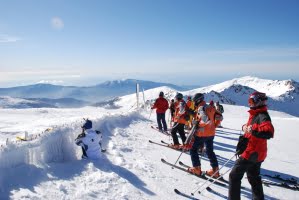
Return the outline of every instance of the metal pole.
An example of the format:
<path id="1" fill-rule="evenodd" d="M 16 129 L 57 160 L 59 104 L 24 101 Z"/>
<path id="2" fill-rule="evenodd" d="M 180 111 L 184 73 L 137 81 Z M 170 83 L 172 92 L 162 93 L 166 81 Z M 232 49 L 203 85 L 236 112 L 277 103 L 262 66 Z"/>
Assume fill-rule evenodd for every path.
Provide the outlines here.
<path id="1" fill-rule="evenodd" d="M 150 119 L 153 109 L 151 109 L 150 114 L 148 119 L 150 120 Z"/>
<path id="2" fill-rule="evenodd" d="M 209 185 L 200 191 L 198 192 L 200 193 L 204 191 L 204 190 L 208 188 L 218 180 L 226 174 L 232 169 L 232 167 L 230 168 L 224 173 L 216 179 L 212 181 Z"/>
<path id="3" fill-rule="evenodd" d="M 215 173 L 210 177 L 199 187 L 192 193 L 190 194 L 193 195 L 194 195 L 195 191 L 196 192 L 204 186 L 207 182 L 211 180 L 214 175 L 220 171 L 220 169 L 221 169 L 230 161 L 237 155 L 235 153 L 230 159 L 223 164 L 221 168 L 220 167 L 217 171 L 213 172 Z"/>
<path id="4" fill-rule="evenodd" d="M 188 137 L 190 137 L 190 134 L 192 138 L 192 134 L 193 136 L 194 134 L 197 129 L 197 125 L 194 125 L 191 130 Z M 181 156 L 185 151 L 183 149 L 175 163 L 174 164 L 175 166 L 176 164 L 180 158 Z M 186 138 L 185 144 L 188 144 L 191 140 L 190 138 L 189 142 Z M 178 123 L 173 127 L 175 128 L 178 124 Z"/>

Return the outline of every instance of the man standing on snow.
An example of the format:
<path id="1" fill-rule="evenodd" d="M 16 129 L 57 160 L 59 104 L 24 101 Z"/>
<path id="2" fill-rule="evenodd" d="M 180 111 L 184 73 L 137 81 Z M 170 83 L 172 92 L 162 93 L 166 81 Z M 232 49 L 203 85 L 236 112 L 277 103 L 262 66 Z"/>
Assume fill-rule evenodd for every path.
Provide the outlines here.
<path id="1" fill-rule="evenodd" d="M 152 109 L 156 109 L 157 118 L 158 128 L 160 132 L 167 131 L 167 126 L 165 118 L 165 113 L 167 110 L 169 106 L 168 102 L 164 97 L 164 93 L 161 91 L 159 94 L 159 98 L 157 98 L 154 104 L 151 108 Z M 163 130 L 162 127 L 162 123 L 163 125 Z"/>
<path id="2" fill-rule="evenodd" d="M 102 135 L 100 131 L 98 131 L 92 130 L 92 121 L 91 121 L 87 119 L 82 127 L 82 131 L 83 131 L 75 140 L 75 142 L 77 145 L 82 147 L 82 149 L 83 153 L 82 158 L 87 159 L 85 158 L 94 159 L 98 159 L 103 151 L 101 147 Z"/>
<path id="3" fill-rule="evenodd" d="M 202 175 L 201 165 L 198 153 L 199 149 L 205 145 L 206 149 L 206 153 L 209 159 L 212 169 L 206 171 L 206 175 L 211 176 L 218 178 L 219 176 L 219 167 L 217 158 L 214 152 L 213 143 L 216 130 L 215 121 L 215 114 L 216 110 L 214 106 L 208 105 L 204 100 L 204 96 L 201 92 L 194 95 L 193 100 L 197 109 L 197 115 L 195 116 L 195 120 L 192 125 L 198 127 L 194 135 L 194 142 L 190 150 L 191 159 L 193 167 L 188 168 L 188 171 L 194 174 L 198 175 Z"/>
<path id="4" fill-rule="evenodd" d="M 171 115 L 170 127 L 171 125 L 172 127 L 172 123 L 174 120 L 175 108 L 175 104 L 174 99 L 171 99 L 170 107 L 169 107 Z"/>
<path id="5" fill-rule="evenodd" d="M 178 132 L 182 140 L 183 145 L 184 144 L 186 140 L 184 129 L 186 122 L 187 112 L 186 112 L 188 108 L 185 101 L 184 102 L 183 96 L 181 93 L 177 93 L 175 97 L 176 102 L 175 103 L 175 107 L 174 124 L 172 128 L 171 133 L 173 140 L 173 144 L 169 145 L 171 148 L 178 149 L 183 148 L 183 146 L 180 146 L 179 140 L 178 139 L 177 132 Z"/>
<path id="6" fill-rule="evenodd" d="M 247 173 L 247 177 L 252 189 L 252 199 L 257 200 L 263 200 L 264 196 L 261 178 L 260 175 L 260 170 L 262 162 L 265 160 L 267 153 L 267 140 L 274 137 L 274 128 L 271 122 L 271 119 L 267 111 L 266 100 L 267 102 L 267 97 L 265 93 L 255 92 L 250 95 L 248 100 L 248 104 L 250 108 L 249 113 L 249 118 L 247 123 L 242 126 L 242 130 L 244 131 L 243 141 L 241 145 L 239 141 L 238 147 L 241 147 L 241 151 L 240 148 L 237 148 L 237 154 L 241 155 L 236 161 L 234 166 L 231 171 L 229 177 L 229 193 L 228 195 L 230 200 L 240 200 L 240 194 L 241 180 L 245 172 Z"/>

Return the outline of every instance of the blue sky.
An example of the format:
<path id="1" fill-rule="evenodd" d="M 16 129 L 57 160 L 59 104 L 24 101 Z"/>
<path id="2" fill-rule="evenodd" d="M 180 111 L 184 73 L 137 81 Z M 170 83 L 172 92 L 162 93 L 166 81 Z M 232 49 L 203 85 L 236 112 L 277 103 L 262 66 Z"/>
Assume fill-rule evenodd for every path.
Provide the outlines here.
<path id="1" fill-rule="evenodd" d="M 91 85 L 114 79 L 131 78 L 185 84 L 207 85 L 238 77 L 249 75 L 269 79 L 290 79 L 299 80 L 299 1 L 293 0 L 253 0 L 249 1 L 233 0 L 220 1 L 212 0 L 117 0 L 62 1 L 51 0 L 47 1 L 27 0 L 0 0 L 0 87 L 4 87 L 43 82 L 47 82 L 65 85 Z"/>

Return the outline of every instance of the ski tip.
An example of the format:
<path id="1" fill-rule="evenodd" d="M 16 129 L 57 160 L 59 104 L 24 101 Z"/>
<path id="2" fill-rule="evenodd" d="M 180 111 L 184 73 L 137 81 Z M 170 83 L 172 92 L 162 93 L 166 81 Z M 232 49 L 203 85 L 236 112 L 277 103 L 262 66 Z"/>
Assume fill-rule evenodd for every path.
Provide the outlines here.
<path id="1" fill-rule="evenodd" d="M 210 191 L 213 190 L 209 187 L 205 188 L 208 190 L 206 191 Z"/>
<path id="2" fill-rule="evenodd" d="M 154 143 L 150 140 L 149 141 L 150 143 Z"/>
<path id="3" fill-rule="evenodd" d="M 161 161 L 164 162 L 165 162 L 165 159 L 161 158 Z"/>
<path id="4" fill-rule="evenodd" d="M 175 188 L 174 191 L 175 193 L 180 194 L 180 191 L 179 190 Z"/>
<path id="5" fill-rule="evenodd" d="M 192 196 L 194 196 L 194 193 L 191 193 Z"/>

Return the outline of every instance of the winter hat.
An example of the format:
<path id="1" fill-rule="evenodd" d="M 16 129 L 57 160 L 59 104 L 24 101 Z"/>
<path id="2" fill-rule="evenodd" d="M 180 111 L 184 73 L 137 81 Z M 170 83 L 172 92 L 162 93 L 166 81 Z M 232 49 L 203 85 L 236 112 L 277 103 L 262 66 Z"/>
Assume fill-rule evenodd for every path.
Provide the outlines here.
<path id="1" fill-rule="evenodd" d="M 266 102 L 268 99 L 268 98 L 265 93 L 259 92 L 257 91 L 251 94 L 250 95 L 248 101 L 249 106 L 251 109 L 255 109 L 261 107 L 266 106 Z"/>
<path id="2" fill-rule="evenodd" d="M 85 129 L 91 129 L 92 127 L 92 121 L 87 119 L 83 125 L 82 128 Z"/>

